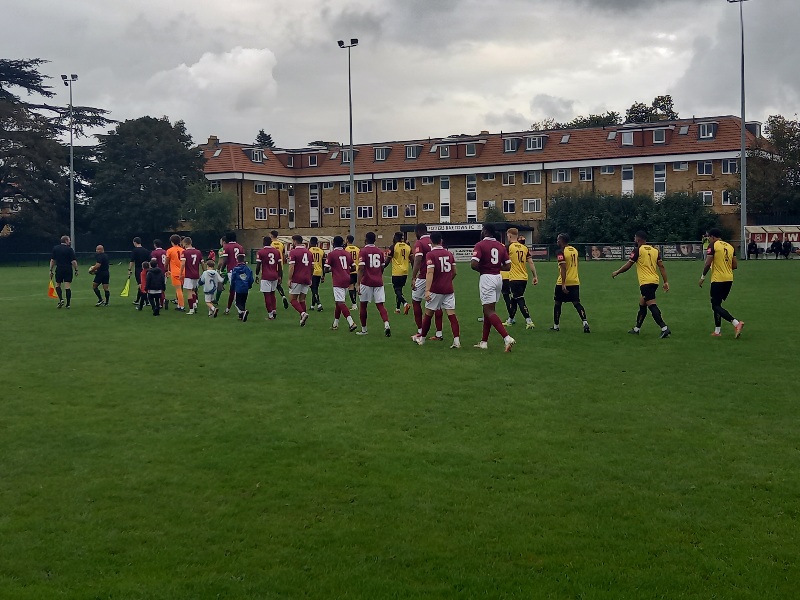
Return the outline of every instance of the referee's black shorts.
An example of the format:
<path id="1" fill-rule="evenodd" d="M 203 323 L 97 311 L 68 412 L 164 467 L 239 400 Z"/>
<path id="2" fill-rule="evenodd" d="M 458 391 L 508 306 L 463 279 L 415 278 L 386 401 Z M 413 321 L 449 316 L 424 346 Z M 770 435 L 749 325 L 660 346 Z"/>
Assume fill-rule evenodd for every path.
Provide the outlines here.
<path id="1" fill-rule="evenodd" d="M 59 284 L 64 282 L 71 283 L 73 279 L 73 271 L 70 266 L 66 267 L 57 266 L 55 270 L 55 282 Z"/>

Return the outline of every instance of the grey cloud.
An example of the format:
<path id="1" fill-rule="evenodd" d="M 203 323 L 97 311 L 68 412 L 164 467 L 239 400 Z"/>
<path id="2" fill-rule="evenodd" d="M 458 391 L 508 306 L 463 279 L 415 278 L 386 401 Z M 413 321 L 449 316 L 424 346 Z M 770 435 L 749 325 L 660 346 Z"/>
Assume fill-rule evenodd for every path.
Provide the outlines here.
<path id="1" fill-rule="evenodd" d="M 536 119 L 542 119 L 551 118 L 560 121 L 570 120 L 575 115 L 574 106 L 576 101 L 545 94 L 537 94 L 530 103 L 531 110 Z"/>

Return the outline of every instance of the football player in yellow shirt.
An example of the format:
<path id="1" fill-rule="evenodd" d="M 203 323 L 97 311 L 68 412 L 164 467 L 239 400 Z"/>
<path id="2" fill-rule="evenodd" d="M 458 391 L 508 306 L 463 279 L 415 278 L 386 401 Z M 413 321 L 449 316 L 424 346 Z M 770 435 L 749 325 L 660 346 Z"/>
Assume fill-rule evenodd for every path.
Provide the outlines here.
<path id="1" fill-rule="evenodd" d="M 281 264 L 284 265 L 286 259 L 285 244 L 279 240 L 279 233 L 276 229 L 270 232 L 273 242 L 272 240 L 271 246 L 279 251 L 281 258 Z M 280 270 L 280 277 L 277 284 L 277 290 L 282 298 L 284 309 L 288 309 L 289 303 L 282 285 L 282 281 L 284 269 Z"/>
<path id="2" fill-rule="evenodd" d="M 407 282 L 411 253 L 411 247 L 404 241 L 402 232 L 395 232 L 392 244 L 387 257 L 391 260 L 391 267 L 392 283 L 396 298 L 396 306 L 395 313 L 401 313 L 401 307 L 406 315 L 411 305 L 404 299 L 403 290 Z"/>
<path id="3" fill-rule="evenodd" d="M 649 309 L 654 319 L 661 329 L 661 339 L 669 337 L 671 333 L 670 329 L 665 323 L 656 302 L 656 293 L 660 281 L 659 272 L 663 281 L 663 288 L 665 292 L 669 291 L 666 269 L 657 249 L 647 243 L 647 234 L 642 230 L 635 232 L 634 241 L 638 247 L 630 254 L 628 262 L 619 269 L 612 272 L 612 279 L 636 265 L 640 289 L 639 310 L 637 315 L 636 324 L 628 333 L 638 335 Z"/>
<path id="4" fill-rule="evenodd" d="M 359 247 L 354 245 L 354 238 L 351 234 L 346 236 L 347 245 L 344 250 L 349 253 L 353 260 L 353 269 L 350 274 L 350 285 L 348 288 L 350 297 L 352 304 L 351 310 L 357 310 L 357 290 L 356 286 L 357 282 L 357 271 L 359 259 L 360 249 Z"/>
<path id="5" fill-rule="evenodd" d="M 524 297 L 524 293 L 528 282 L 528 266 L 533 274 L 533 285 L 538 285 L 538 278 L 534 262 L 527 247 L 524 243 L 524 238 L 520 237 L 517 228 L 508 228 L 507 237 L 510 243 L 508 249 L 511 262 L 511 268 L 509 272 L 510 302 L 509 319 L 513 325 L 515 316 L 518 307 L 526 321 L 526 329 L 533 329 L 535 326 L 532 320 Z"/>
<path id="6" fill-rule="evenodd" d="M 726 300 L 730 292 L 733 281 L 733 271 L 738 267 L 734 248 L 729 244 L 721 239 L 721 230 L 714 228 L 708 231 L 709 243 L 702 275 L 699 281 L 699 286 L 702 287 L 708 271 L 712 269 L 712 276 L 710 290 L 711 303 L 715 322 L 715 330 L 711 335 L 715 337 L 721 337 L 721 320 L 725 319 L 733 324 L 736 338 L 740 337 L 745 322 L 736 319 L 722 306 L 722 302 Z"/>
<path id="7" fill-rule="evenodd" d="M 560 331 L 560 320 L 562 303 L 571 302 L 582 320 L 584 333 L 591 333 L 585 310 L 580 301 L 580 282 L 578 274 L 578 263 L 579 257 L 578 252 L 573 246 L 569 245 L 569 236 L 565 233 L 560 233 L 557 238 L 559 248 L 556 255 L 558 263 L 559 273 L 554 294 L 554 324 L 551 331 Z"/>
<path id="8" fill-rule="evenodd" d="M 311 252 L 313 260 L 313 267 L 311 289 L 312 294 L 311 309 L 315 309 L 320 313 L 323 309 L 319 295 L 319 284 L 324 281 L 324 268 L 325 254 L 324 250 L 320 248 L 318 238 L 313 235 L 310 239 L 310 246 L 309 251 Z"/>

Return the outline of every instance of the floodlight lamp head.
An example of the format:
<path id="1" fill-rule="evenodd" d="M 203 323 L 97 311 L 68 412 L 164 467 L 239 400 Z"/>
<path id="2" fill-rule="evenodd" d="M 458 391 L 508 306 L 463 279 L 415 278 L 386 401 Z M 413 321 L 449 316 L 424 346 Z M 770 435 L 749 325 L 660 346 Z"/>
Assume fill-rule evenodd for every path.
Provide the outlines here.
<path id="1" fill-rule="evenodd" d="M 78 75 L 76 74 L 71 74 L 70 77 L 72 81 L 77 81 L 78 79 Z"/>
<path id="2" fill-rule="evenodd" d="M 358 45 L 359 41 L 357 38 L 351 38 L 350 43 L 353 47 L 354 46 Z"/>
<path id="3" fill-rule="evenodd" d="M 338 40 L 338 45 L 340 48 L 344 48 L 344 41 L 342 40 Z"/>
<path id="4" fill-rule="evenodd" d="M 67 75 L 63 74 L 61 76 L 62 80 L 66 80 L 67 79 Z"/>

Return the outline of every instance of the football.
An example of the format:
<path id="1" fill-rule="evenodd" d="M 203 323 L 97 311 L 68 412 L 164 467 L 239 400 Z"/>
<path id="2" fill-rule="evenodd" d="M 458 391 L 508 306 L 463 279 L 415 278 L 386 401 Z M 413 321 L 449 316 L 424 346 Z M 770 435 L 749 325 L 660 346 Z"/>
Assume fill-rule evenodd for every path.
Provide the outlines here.
<path id="1" fill-rule="evenodd" d="M 91 274 L 95 274 L 96 271 L 95 266 L 93 266 L 89 268 L 88 273 Z"/>

